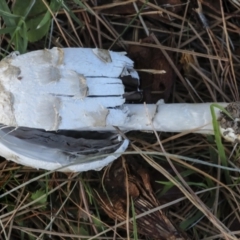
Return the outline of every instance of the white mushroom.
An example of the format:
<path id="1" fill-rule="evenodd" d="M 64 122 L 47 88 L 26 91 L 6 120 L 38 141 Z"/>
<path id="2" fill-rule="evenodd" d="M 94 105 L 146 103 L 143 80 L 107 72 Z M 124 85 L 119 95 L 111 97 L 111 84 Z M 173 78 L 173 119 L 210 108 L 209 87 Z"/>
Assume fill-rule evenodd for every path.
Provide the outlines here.
<path id="1" fill-rule="evenodd" d="M 165 104 L 161 101 L 157 104 L 146 105 L 142 104 L 125 104 L 124 93 L 124 86 L 120 78 L 129 75 L 138 82 L 138 74 L 133 68 L 133 62 L 122 53 L 98 49 L 78 48 L 54 48 L 50 50 L 40 50 L 21 55 L 14 53 L 0 61 L 0 122 L 2 126 L 0 133 L 0 155 L 10 160 L 29 166 L 51 170 L 64 166 L 60 171 L 84 171 L 92 169 L 100 169 L 119 157 L 121 153 L 125 151 L 128 145 L 128 140 L 122 140 L 116 132 L 114 126 L 119 127 L 122 131 L 139 130 L 152 130 L 174 132 L 191 131 L 206 134 L 213 134 L 212 116 L 210 110 L 210 103 L 200 104 Z M 237 140 L 230 129 L 232 124 L 223 126 L 223 135 L 230 135 L 231 140 Z M 215 109 L 216 114 L 220 117 L 220 109 Z M 76 162 L 76 165 L 66 166 L 66 165 Z M 221 106 L 226 107 L 227 103 L 221 103 Z M 102 154 L 110 154 L 106 157 L 101 157 Z"/>

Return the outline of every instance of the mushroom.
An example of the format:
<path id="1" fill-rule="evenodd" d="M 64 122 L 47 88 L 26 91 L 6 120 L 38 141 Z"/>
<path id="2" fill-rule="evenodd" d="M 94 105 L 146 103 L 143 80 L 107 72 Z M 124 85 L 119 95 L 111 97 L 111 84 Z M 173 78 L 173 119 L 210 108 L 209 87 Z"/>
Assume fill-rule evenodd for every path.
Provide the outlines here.
<path id="1" fill-rule="evenodd" d="M 50 50 L 39 50 L 20 55 L 15 52 L 3 59 L 0 63 L 0 86 L 1 90 L 0 101 L 0 155 L 7 159 L 28 166 L 50 170 L 61 168 L 60 171 L 85 171 L 93 169 L 98 170 L 105 166 L 121 155 L 126 149 L 129 142 L 121 137 L 116 130 L 116 125 L 121 131 L 142 130 L 150 130 L 173 132 L 193 131 L 204 134 L 214 134 L 210 109 L 211 103 L 195 104 L 165 104 L 162 100 L 155 104 L 126 104 L 125 96 L 131 95 L 131 92 L 126 95 L 122 79 L 129 76 L 137 86 L 139 81 L 137 72 L 133 68 L 133 63 L 125 54 L 101 49 L 77 48 L 54 48 Z M 220 109 L 215 108 L 215 113 L 219 118 L 222 133 L 228 140 L 235 141 L 238 137 L 237 129 L 239 118 L 239 111 L 234 115 L 235 121 L 223 114 Z M 233 109 L 236 113 L 236 106 L 220 103 L 222 107 L 228 107 L 227 112 Z"/>

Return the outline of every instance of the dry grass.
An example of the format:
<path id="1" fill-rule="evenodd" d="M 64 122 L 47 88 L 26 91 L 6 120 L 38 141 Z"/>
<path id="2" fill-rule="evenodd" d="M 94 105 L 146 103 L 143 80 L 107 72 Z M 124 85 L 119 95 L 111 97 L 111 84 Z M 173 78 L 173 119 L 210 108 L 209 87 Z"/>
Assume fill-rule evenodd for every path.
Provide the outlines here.
<path id="1" fill-rule="evenodd" d="M 182 0 L 148 1 L 141 0 L 119 1 L 65 1 L 61 4 L 56 0 L 46 0 L 26 1 L 31 14 L 31 4 L 42 3 L 41 8 L 46 12 L 39 12 L 41 25 L 48 30 L 44 32 L 34 32 L 36 39 L 31 38 L 30 30 L 23 28 L 34 17 L 26 11 L 20 19 L 17 14 L 19 10 L 12 13 L 13 3 L 20 0 L 2 0 L 0 9 L 1 21 L 0 37 L 2 57 L 13 50 L 25 51 L 53 47 L 98 47 L 108 49 L 129 51 L 130 46 L 139 46 L 159 52 L 163 57 L 157 59 L 158 70 L 162 70 L 162 60 L 172 72 L 171 78 L 158 80 L 165 83 L 170 82 L 171 93 L 164 96 L 168 102 L 223 102 L 239 101 L 240 61 L 239 24 L 240 3 L 236 0 L 218 1 L 186 1 Z M 132 144 L 126 153 L 118 161 L 130 164 L 136 162 L 149 172 L 154 196 L 161 205 L 150 210 L 156 212 L 160 209 L 165 209 L 168 217 L 180 232 L 185 232 L 190 239 L 240 239 L 240 228 L 239 145 L 233 146 L 227 142 L 223 143 L 227 166 L 223 165 L 213 136 L 204 136 L 191 133 L 174 134 L 162 133 L 147 133 L 133 132 L 128 134 Z M 102 191 L 105 177 L 104 171 L 96 172 L 92 171 L 78 174 L 68 174 L 30 169 L 2 159 L 0 165 L 0 239 L 153 239 L 150 235 L 138 230 L 139 220 L 142 215 L 149 215 L 149 210 L 137 215 L 127 188 L 126 207 L 129 214 L 122 215 L 132 224 L 123 221 L 119 222 L 119 216 L 112 219 L 100 208 L 96 192 Z M 116 191 L 114 197 L 122 197 L 122 192 Z M 151 34 L 151 41 L 141 41 Z M 149 95 L 155 95 L 155 89 L 151 89 Z M 158 93 L 167 89 L 156 89 Z M 10 14 L 4 7 L 9 6 Z M 146 64 L 153 59 L 145 59 Z M 51 12 L 47 16 L 47 9 Z"/>

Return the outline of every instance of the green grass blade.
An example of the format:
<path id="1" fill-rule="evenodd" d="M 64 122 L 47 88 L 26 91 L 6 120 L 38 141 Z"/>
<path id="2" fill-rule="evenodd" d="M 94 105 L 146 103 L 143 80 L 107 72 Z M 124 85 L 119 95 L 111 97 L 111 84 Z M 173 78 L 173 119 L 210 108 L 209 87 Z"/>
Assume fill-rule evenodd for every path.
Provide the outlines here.
<path id="1" fill-rule="evenodd" d="M 132 211 L 133 225 L 133 230 L 134 240 L 138 240 L 138 233 L 137 229 L 136 216 L 134 205 L 134 202 L 132 198 L 131 199 L 131 207 Z"/>
<path id="2" fill-rule="evenodd" d="M 5 0 L 1 0 L 0 3 L 0 17 L 1 15 L 7 27 L 11 27 L 15 25 L 15 20 L 13 19 L 20 16 L 17 16 L 11 13 L 10 9 L 9 9 L 8 5 Z"/>
<path id="3" fill-rule="evenodd" d="M 15 27 L 5 27 L 7 28 L 0 29 L 0 35 L 5 34 L 10 34 L 14 32 L 15 31 Z"/>
<path id="4" fill-rule="evenodd" d="M 219 109 L 225 113 L 231 118 L 232 118 L 230 114 L 221 106 L 220 106 L 217 104 L 211 104 L 210 107 L 210 109 L 212 117 L 212 122 L 214 131 L 215 139 L 218 151 L 219 157 L 223 166 L 228 166 L 227 159 L 222 141 L 221 133 L 219 127 L 218 118 L 217 120 L 216 114 L 214 108 L 218 108 Z M 225 177 L 228 184 L 232 183 L 231 182 L 231 179 L 229 173 L 229 171 L 225 169 L 224 172 Z"/>

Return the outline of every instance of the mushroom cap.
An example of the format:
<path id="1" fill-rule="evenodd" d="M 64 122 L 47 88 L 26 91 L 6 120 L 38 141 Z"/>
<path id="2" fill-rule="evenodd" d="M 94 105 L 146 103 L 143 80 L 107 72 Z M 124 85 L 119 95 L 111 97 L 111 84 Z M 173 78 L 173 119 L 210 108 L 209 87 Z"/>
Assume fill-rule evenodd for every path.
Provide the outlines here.
<path id="1" fill-rule="evenodd" d="M 8 160 L 12 160 L 23 165 L 50 170 L 61 168 L 60 171 L 77 171 L 98 170 L 105 166 L 121 155 L 126 149 L 128 145 L 128 140 L 124 140 L 115 132 L 99 132 L 112 123 L 123 125 L 127 117 L 128 111 L 123 105 L 125 101 L 124 96 L 124 86 L 120 77 L 130 76 L 138 82 L 138 74 L 133 68 L 133 62 L 123 53 L 119 53 L 106 50 L 85 48 L 54 48 L 50 50 L 39 50 L 20 55 L 16 53 L 12 53 L 0 62 L 0 150 L 0 154 Z"/>
<path id="2" fill-rule="evenodd" d="M 0 154 L 8 160 L 11 160 L 17 163 L 39 169 L 54 170 L 66 172 L 81 172 L 91 170 L 100 170 L 120 156 L 125 151 L 128 146 L 129 141 L 121 139 L 116 134 L 108 132 L 88 132 L 70 131 L 48 132 L 44 130 L 27 128 L 22 127 L 17 129 L 11 128 L 1 128 L 0 133 Z"/>
<path id="3" fill-rule="evenodd" d="M 123 54 L 106 50 L 83 48 L 54 48 L 50 50 L 40 50 L 27 53 L 22 55 L 12 54 L 7 57 L 0 62 L 0 86 L 1 90 L 0 101 L 0 123 L 8 126 L 33 128 L 42 129 L 49 131 L 64 129 L 81 129 L 86 130 L 106 126 L 116 111 L 112 110 L 118 108 L 119 112 L 116 122 L 122 123 L 127 116 L 125 111 L 121 108 L 125 101 L 123 97 L 124 91 L 124 86 L 120 78 L 124 76 L 130 75 L 138 81 L 138 76 L 136 72 L 133 68 L 133 62 Z"/>

